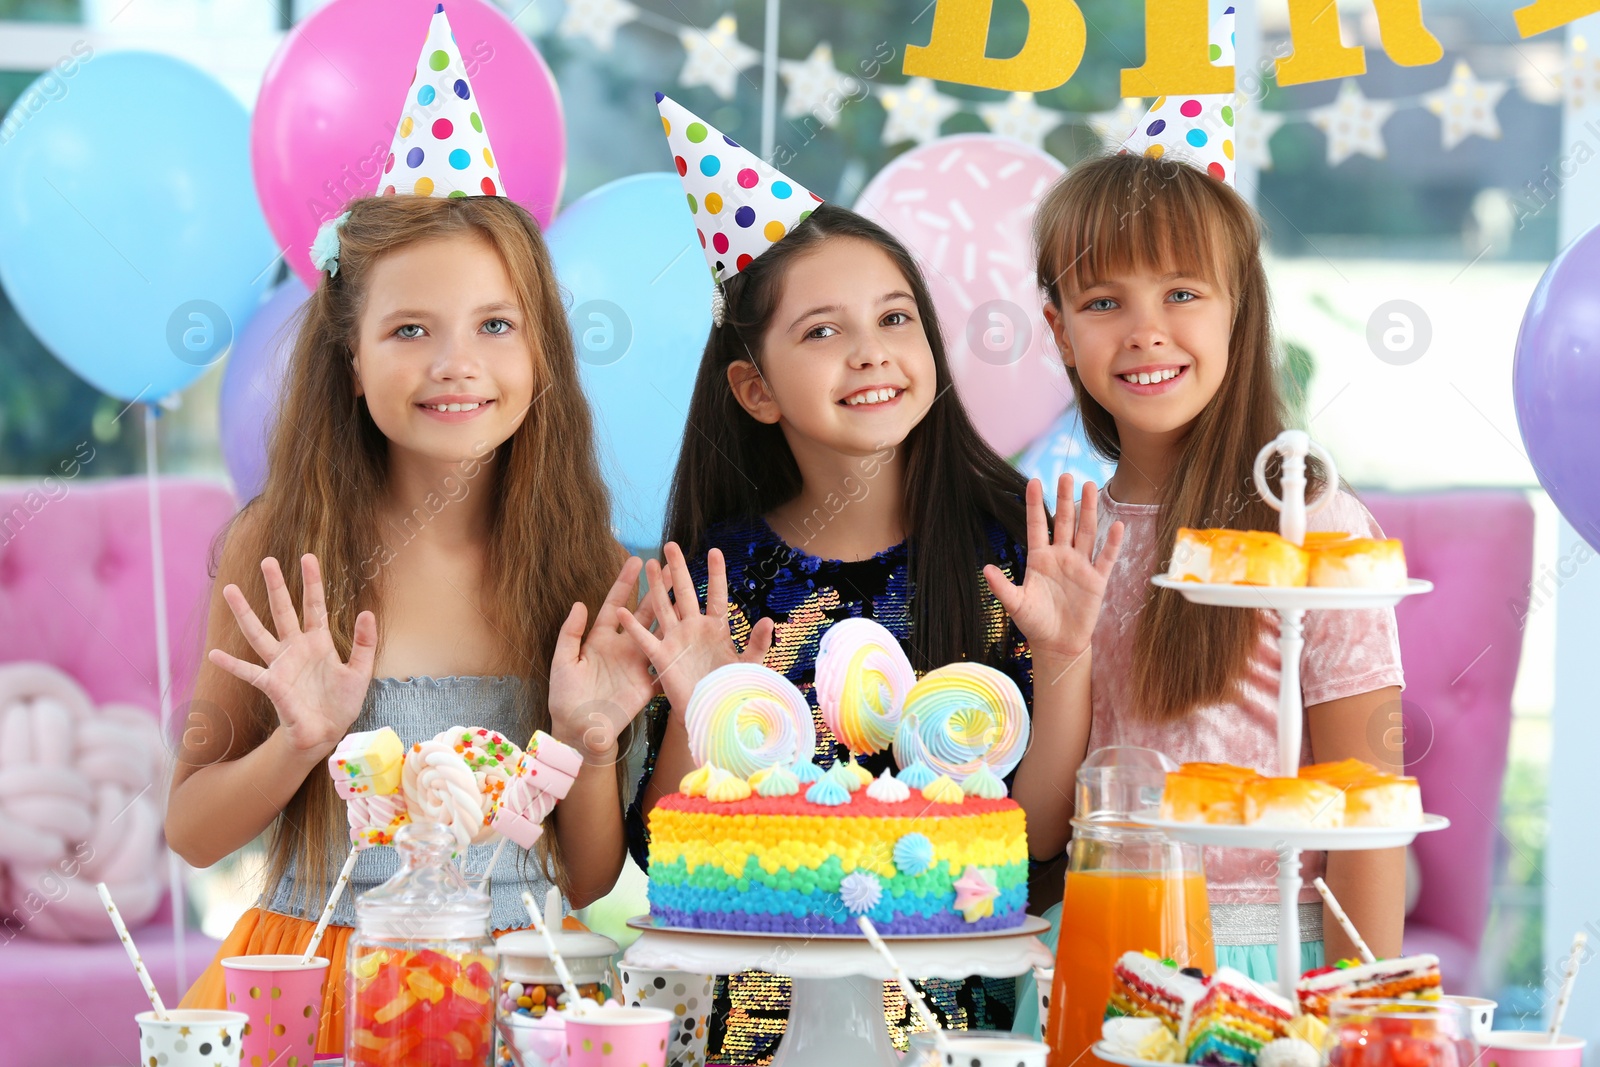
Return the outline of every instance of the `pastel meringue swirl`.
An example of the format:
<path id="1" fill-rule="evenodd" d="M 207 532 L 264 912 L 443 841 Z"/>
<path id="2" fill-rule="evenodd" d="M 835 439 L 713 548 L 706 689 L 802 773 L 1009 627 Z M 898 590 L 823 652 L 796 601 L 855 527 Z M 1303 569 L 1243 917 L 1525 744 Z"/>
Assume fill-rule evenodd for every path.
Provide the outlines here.
<path id="1" fill-rule="evenodd" d="M 713 670 L 697 684 L 690 699 L 686 717 L 691 753 L 698 764 L 711 763 L 745 779 L 763 768 L 808 758 L 815 747 L 815 729 L 809 706 L 798 688 L 777 672 L 758 664 L 734 663 Z"/>
<path id="2" fill-rule="evenodd" d="M 887 749 L 894 739 L 904 701 L 917 680 L 910 663 L 894 634 L 878 623 L 866 618 L 848 618 L 832 625 L 822 636 L 815 666 L 815 689 L 819 712 L 831 731 L 853 754 L 868 755 Z"/>
<path id="3" fill-rule="evenodd" d="M 921 677 L 908 695 L 894 742 L 894 756 L 899 766 L 908 767 L 919 762 L 959 783 L 985 765 L 999 778 L 1009 774 L 1021 759 L 1029 740 L 1031 727 L 1027 706 L 1017 685 L 1001 671 L 980 663 L 962 662 L 938 668 Z"/>

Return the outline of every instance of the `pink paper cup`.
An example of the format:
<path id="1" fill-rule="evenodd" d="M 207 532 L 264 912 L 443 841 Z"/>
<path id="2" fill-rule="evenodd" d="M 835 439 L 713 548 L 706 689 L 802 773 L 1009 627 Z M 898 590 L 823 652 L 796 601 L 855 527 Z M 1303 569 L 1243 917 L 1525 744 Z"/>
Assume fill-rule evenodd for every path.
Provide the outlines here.
<path id="1" fill-rule="evenodd" d="M 242 1036 L 249 1019 L 244 1012 L 191 1009 L 168 1009 L 166 1019 L 159 1019 L 154 1011 L 140 1012 L 134 1017 L 140 1031 L 140 1065 L 153 1063 L 170 1067 L 236 1067 L 241 1063 Z"/>
<path id="2" fill-rule="evenodd" d="M 228 1009 L 246 1013 L 250 1019 L 243 1035 L 243 1067 L 310 1067 L 314 1060 L 329 961 L 317 956 L 307 965 L 299 954 L 268 954 L 228 957 L 222 960 Z"/>
<path id="3" fill-rule="evenodd" d="M 1581 1067 L 1586 1041 L 1582 1038 L 1559 1034 L 1553 1043 L 1547 1033 L 1532 1031 L 1492 1031 L 1480 1042 L 1481 1052 L 1478 1062 L 1479 1067 Z"/>
<path id="4" fill-rule="evenodd" d="M 618 1006 L 601 1008 L 580 1014 L 576 1013 L 566 1015 L 567 1055 L 569 1067 L 664 1067 L 671 1027 L 675 1017 L 672 1012 L 663 1009 Z"/>

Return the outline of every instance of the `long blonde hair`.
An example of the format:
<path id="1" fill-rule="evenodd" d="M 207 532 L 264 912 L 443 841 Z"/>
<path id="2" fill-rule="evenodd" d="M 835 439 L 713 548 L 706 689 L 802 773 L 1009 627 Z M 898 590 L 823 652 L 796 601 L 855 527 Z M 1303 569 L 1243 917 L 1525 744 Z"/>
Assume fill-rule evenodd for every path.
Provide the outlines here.
<path id="1" fill-rule="evenodd" d="M 1226 287 L 1234 306 L 1227 369 L 1217 393 L 1194 420 L 1161 494 L 1156 543 L 1169 553 L 1179 527 L 1277 530 L 1277 514 L 1255 492 L 1251 471 L 1257 451 L 1284 428 L 1285 414 L 1275 375 L 1268 289 L 1260 253 L 1260 231 L 1254 211 L 1230 187 L 1185 164 L 1127 153 L 1081 163 L 1047 193 L 1036 213 L 1034 227 L 1038 280 L 1051 304 L 1060 312 L 1063 298 L 1116 275 L 1144 269 L 1160 274 L 1178 268 Z M 1194 605 L 1176 594 L 1150 586 L 1135 632 L 1133 683 L 1137 713 L 1153 721 L 1174 721 L 1194 708 L 1232 700 L 1259 638 L 1260 613 Z M 1066 367 L 1090 444 L 1105 458 L 1115 462 L 1121 453 L 1116 424 L 1109 412 L 1085 389 L 1075 368 Z M 1322 483 L 1315 468 L 1307 473 L 1312 487 Z"/>
<path id="2" fill-rule="evenodd" d="M 220 536 L 213 552 L 213 575 L 225 539 L 231 558 L 252 562 L 277 557 L 298 608 L 303 594 L 298 558 L 308 551 L 318 556 L 327 589 L 328 626 L 341 655 L 348 658 L 355 619 L 360 610 L 379 610 L 385 586 L 379 514 L 386 483 L 388 444 L 356 392 L 351 363 L 371 271 L 383 256 L 418 241 L 466 234 L 485 238 L 501 257 L 528 325 L 529 351 L 534 363 L 534 407 L 510 438 L 496 449 L 482 478 L 493 495 L 485 561 L 486 611 L 508 650 L 499 669 L 525 682 L 524 733 L 551 727 L 545 689 L 556 636 L 574 601 L 587 604 L 591 620 L 614 579 L 622 554 L 611 533 L 608 495 L 598 464 L 590 412 L 581 391 L 574 348 L 550 256 L 534 219 L 511 200 L 493 197 L 441 198 L 394 196 L 355 200 L 341 233 L 337 275 L 323 279 L 303 310 L 269 450 L 266 485 Z M 295 890 L 320 892 L 330 878 L 329 858 L 346 835 L 346 820 L 327 773 L 311 773 L 269 831 L 267 892 L 282 880 L 293 857 L 299 874 Z M 277 727 L 277 713 L 266 696 L 251 688 L 237 751 L 249 751 Z M 551 834 L 540 838 L 538 855 L 545 872 L 565 891 L 568 882 Z M 223 649 L 249 662 L 258 660 L 235 627 L 221 642 Z M 241 583 L 259 617 L 270 619 L 264 586 L 260 581 Z"/>

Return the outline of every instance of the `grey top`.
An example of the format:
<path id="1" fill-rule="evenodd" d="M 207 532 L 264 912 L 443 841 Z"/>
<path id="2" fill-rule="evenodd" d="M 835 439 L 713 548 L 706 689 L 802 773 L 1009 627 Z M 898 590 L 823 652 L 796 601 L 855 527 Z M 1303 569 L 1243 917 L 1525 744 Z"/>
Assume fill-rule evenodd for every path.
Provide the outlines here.
<path id="1" fill-rule="evenodd" d="M 431 738 L 453 726 L 483 727 L 500 732 L 520 745 L 526 729 L 521 709 L 525 686 L 517 676 L 452 676 L 440 678 L 420 677 L 409 679 L 377 678 L 371 684 L 361 713 L 351 728 L 352 732 L 391 727 L 406 746 Z M 551 888 L 537 856 L 509 841 L 498 861 L 490 884 L 492 928 L 497 931 L 530 925 L 520 893 L 527 888 L 541 904 Z M 360 852 L 349 884 L 335 908 L 332 923 L 349 927 L 355 926 L 355 903 L 360 894 L 386 881 L 399 870 L 399 855 L 393 847 L 373 847 Z M 312 894 L 310 902 L 294 890 L 298 866 L 292 859 L 284 877 L 269 900 L 264 893 L 259 905 L 267 910 L 314 921 L 320 918 L 331 884 Z M 487 844 L 470 846 L 462 871 L 474 885 L 481 878 L 499 841 L 498 835 Z M 328 862 L 332 878 L 345 861 L 348 847 L 341 838 Z M 570 909 L 563 899 L 563 913 Z"/>

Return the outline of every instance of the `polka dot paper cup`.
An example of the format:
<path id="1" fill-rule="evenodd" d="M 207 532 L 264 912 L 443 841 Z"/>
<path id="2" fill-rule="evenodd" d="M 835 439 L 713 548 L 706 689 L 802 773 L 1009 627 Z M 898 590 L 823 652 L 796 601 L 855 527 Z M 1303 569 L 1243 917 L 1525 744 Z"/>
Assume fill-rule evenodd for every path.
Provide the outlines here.
<path id="1" fill-rule="evenodd" d="M 567 1067 L 665 1067 L 669 1032 L 676 1017 L 669 1011 L 653 1008 L 611 1006 L 566 1016 Z"/>
<path id="2" fill-rule="evenodd" d="M 140 1029 L 139 1064 L 143 1067 L 237 1067 L 241 1061 L 243 1031 L 249 1018 L 244 1012 L 188 1009 L 170 1009 L 165 1020 L 158 1018 L 153 1011 L 139 1013 L 134 1018 Z"/>
<path id="3" fill-rule="evenodd" d="M 712 995 L 715 976 L 678 971 L 649 969 L 623 965 L 621 971 L 623 994 L 627 1006 L 664 1009 L 673 1013 L 674 1020 L 667 1048 L 667 1064 L 671 1067 L 705 1067 L 706 1057 L 707 1023 L 712 1005 Z"/>
<path id="4" fill-rule="evenodd" d="M 317 956 L 307 965 L 297 953 L 226 957 L 222 960 L 228 1008 L 248 1015 L 243 1042 L 242 1067 L 309 1067 L 314 1061 L 329 960 Z"/>

